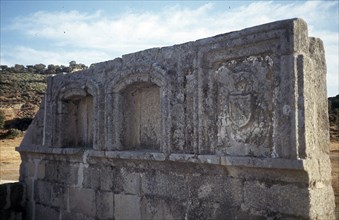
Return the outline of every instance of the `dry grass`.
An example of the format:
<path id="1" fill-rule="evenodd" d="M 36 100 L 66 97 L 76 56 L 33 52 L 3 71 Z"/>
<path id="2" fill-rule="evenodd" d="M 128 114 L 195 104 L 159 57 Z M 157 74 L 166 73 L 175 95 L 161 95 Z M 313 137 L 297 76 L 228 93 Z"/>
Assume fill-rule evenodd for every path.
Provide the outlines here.
<path id="1" fill-rule="evenodd" d="M 17 181 L 19 178 L 19 169 L 21 161 L 21 159 L 19 153 L 15 151 L 15 147 L 19 146 L 23 138 L 24 137 L 18 137 L 14 139 L 6 139 L 0 140 L 0 183 L 10 180 L 12 181 L 15 180 Z"/>

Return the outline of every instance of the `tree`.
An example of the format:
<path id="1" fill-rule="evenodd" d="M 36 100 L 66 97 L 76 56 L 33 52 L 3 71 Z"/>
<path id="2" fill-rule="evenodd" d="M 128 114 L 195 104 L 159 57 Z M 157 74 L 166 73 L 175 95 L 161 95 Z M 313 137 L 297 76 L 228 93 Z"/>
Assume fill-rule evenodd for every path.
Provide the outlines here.
<path id="1" fill-rule="evenodd" d="M 5 114 L 1 109 L 0 111 L 0 129 L 3 129 L 5 122 Z"/>
<path id="2" fill-rule="evenodd" d="M 34 65 L 35 73 L 42 74 L 44 73 L 46 65 L 42 64 L 36 64 Z"/>
<path id="3" fill-rule="evenodd" d="M 57 66 L 56 71 L 55 69 L 55 74 L 59 74 L 62 73 L 62 70 L 64 66 L 62 64 L 61 66 Z"/>
<path id="4" fill-rule="evenodd" d="M 87 69 L 87 66 L 81 63 L 77 64 L 76 61 L 71 61 L 69 64 L 70 72 L 80 71 L 83 70 Z"/>
<path id="5" fill-rule="evenodd" d="M 70 67 L 67 67 L 63 65 L 61 65 L 61 72 L 70 73 Z"/>
<path id="6" fill-rule="evenodd" d="M 15 68 L 13 67 L 9 67 L 6 72 L 11 73 L 15 73 Z"/>
<path id="7" fill-rule="evenodd" d="M 70 67 L 76 65 L 76 61 L 70 61 L 69 64 Z"/>
<path id="8" fill-rule="evenodd" d="M 7 65 L 0 65 L 0 70 L 3 72 L 7 71 L 8 67 Z"/>
<path id="9" fill-rule="evenodd" d="M 25 69 L 24 65 L 16 64 L 15 63 L 14 69 L 16 73 L 20 73 L 25 72 Z"/>
<path id="10" fill-rule="evenodd" d="M 33 65 L 26 65 L 26 68 L 27 72 L 32 73 L 34 73 L 34 69 L 35 70 Z"/>
<path id="11" fill-rule="evenodd" d="M 56 74 L 56 69 L 59 67 L 57 65 L 51 64 L 49 65 L 48 66 L 48 67 L 46 71 L 46 74 Z"/>

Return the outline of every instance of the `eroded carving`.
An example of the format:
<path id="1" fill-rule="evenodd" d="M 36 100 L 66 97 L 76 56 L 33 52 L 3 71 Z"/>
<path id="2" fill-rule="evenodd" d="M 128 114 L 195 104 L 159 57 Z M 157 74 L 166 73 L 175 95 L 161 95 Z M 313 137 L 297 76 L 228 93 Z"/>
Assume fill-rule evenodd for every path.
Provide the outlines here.
<path id="1" fill-rule="evenodd" d="M 123 93 L 123 139 L 124 149 L 160 149 L 161 117 L 160 94 L 160 88 L 153 84 L 145 83 L 131 84 Z"/>
<path id="2" fill-rule="evenodd" d="M 250 148 L 243 153 L 254 153 L 259 149 L 253 149 L 253 147 L 262 147 L 263 144 L 267 149 L 272 123 L 272 118 L 271 114 L 273 106 L 272 101 L 272 84 L 271 80 L 273 72 L 272 70 L 273 62 L 269 56 L 253 56 L 240 60 L 232 60 L 221 64 L 215 73 L 215 77 L 218 83 L 218 96 L 217 100 L 218 106 L 218 146 L 219 150 L 228 147 L 237 146 L 240 144 Z"/>

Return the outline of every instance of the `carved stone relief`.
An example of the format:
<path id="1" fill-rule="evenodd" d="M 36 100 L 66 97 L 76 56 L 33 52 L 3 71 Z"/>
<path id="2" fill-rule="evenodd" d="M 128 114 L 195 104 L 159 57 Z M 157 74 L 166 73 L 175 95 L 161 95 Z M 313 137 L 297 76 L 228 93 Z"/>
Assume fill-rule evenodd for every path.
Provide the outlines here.
<path id="1" fill-rule="evenodd" d="M 217 139 L 217 151 L 228 154 L 252 155 L 257 156 L 270 153 L 269 145 L 272 127 L 272 112 L 273 108 L 272 97 L 272 84 L 271 80 L 273 72 L 272 70 L 273 60 L 268 56 L 252 56 L 239 60 L 233 60 L 222 63 L 215 72 L 215 78 L 217 82 L 217 118 L 217 124 L 218 130 Z"/>

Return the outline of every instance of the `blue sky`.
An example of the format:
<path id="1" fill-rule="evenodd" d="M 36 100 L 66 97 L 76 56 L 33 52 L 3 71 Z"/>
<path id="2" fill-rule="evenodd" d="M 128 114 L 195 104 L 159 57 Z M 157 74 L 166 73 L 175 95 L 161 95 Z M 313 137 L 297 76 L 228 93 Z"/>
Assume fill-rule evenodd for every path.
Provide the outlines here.
<path id="1" fill-rule="evenodd" d="M 9 65 L 20 64 L 29 65 L 38 63 L 67 65 L 72 60 L 88 65 L 92 63 L 110 60 L 125 54 L 153 47 L 168 46 L 245 28 L 273 21 L 298 17 L 303 18 L 308 24 L 310 36 L 319 37 L 324 41 L 327 63 L 328 96 L 339 94 L 338 51 L 338 31 L 339 23 L 338 12 L 339 4 L 337 0 L 321 1 L 185 1 L 68 1 L 11 1 L 1 0 L 1 65 Z"/>

